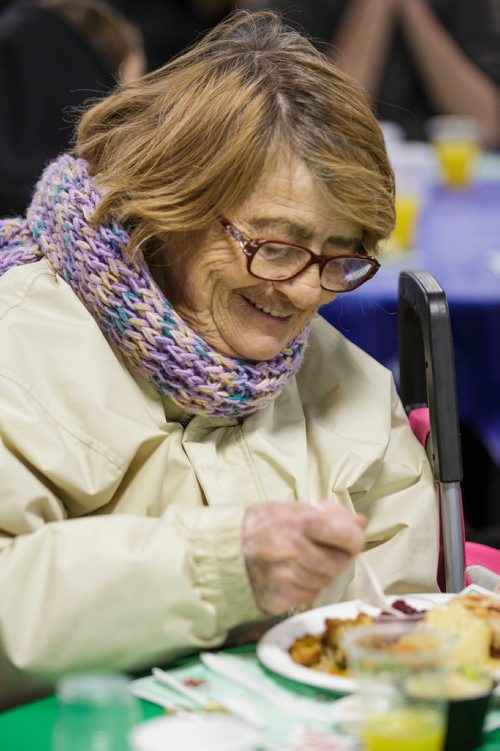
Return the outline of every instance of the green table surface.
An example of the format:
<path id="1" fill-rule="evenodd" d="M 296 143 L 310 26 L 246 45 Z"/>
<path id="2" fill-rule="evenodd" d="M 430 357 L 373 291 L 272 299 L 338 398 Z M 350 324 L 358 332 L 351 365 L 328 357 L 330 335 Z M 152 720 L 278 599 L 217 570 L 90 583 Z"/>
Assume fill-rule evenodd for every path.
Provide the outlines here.
<path id="1" fill-rule="evenodd" d="M 50 696 L 0 713 L 0 751 L 51 751 L 52 735 L 58 709 L 56 696 Z M 483 735 L 483 744 L 476 751 L 500 751 L 500 728 Z M 162 708 L 149 702 L 140 700 L 139 704 L 142 712 L 142 719 L 147 719 L 164 714 Z M 302 686 L 273 674 L 277 682 L 298 693 L 312 691 L 309 687 Z M 169 666 L 170 668 L 184 666 L 194 665 L 199 662 L 195 656 Z M 254 653 L 254 647 L 247 646 L 242 648 L 226 650 L 235 654 Z"/>
<path id="2" fill-rule="evenodd" d="M 57 709 L 57 703 L 54 695 L 43 699 L 20 706 L 0 714 L 0 751 L 51 751 L 52 731 L 55 721 Z M 148 702 L 140 701 L 144 720 L 162 714 L 162 709 Z"/>
<path id="3" fill-rule="evenodd" d="M 58 709 L 57 699 L 54 694 L 45 698 L 22 705 L 6 711 L 0 712 L 0 751 L 52 751 L 52 735 Z M 159 706 L 147 701 L 139 700 L 140 709 L 144 720 L 164 714 L 163 709 Z M 179 660 L 168 666 L 170 668 L 197 662 L 197 658 L 194 656 Z M 249 645 L 244 647 L 227 651 L 235 652 L 255 652 L 255 646 Z"/>

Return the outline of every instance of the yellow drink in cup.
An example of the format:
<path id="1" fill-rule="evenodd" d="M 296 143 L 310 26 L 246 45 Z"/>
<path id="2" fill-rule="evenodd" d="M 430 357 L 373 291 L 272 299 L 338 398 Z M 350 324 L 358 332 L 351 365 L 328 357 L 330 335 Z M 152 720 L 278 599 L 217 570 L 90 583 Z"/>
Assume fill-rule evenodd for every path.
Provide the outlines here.
<path id="1" fill-rule="evenodd" d="M 472 180 L 474 164 L 478 153 L 478 147 L 476 142 L 464 139 L 457 139 L 455 140 L 436 140 L 435 145 L 439 163 L 446 184 L 451 187 L 456 188 L 463 188 L 470 184 Z"/>
<path id="2" fill-rule="evenodd" d="M 426 143 L 410 142 L 404 142 L 392 146 L 390 152 L 391 163 L 394 171 L 396 187 L 395 203 L 396 213 L 396 222 L 395 227 L 387 245 L 387 250 L 397 252 L 405 251 L 414 248 L 414 236 L 422 205 L 424 205 L 430 188 L 435 178 L 435 155 L 431 145 Z"/>
<path id="3" fill-rule="evenodd" d="M 414 621 L 402 621 L 378 623 L 344 630 L 342 637 L 342 645 L 346 653 L 348 664 L 355 674 L 360 699 L 361 733 L 366 751 L 443 751 L 446 729 L 446 680 L 448 675 L 450 655 L 454 644 L 454 636 L 448 632 Z"/>
<path id="4" fill-rule="evenodd" d="M 444 739 L 444 722 L 442 714 L 431 710 L 424 711 L 401 708 L 392 710 L 385 714 L 375 717 L 364 723 L 362 735 L 366 751 L 441 751 Z"/>
<path id="5" fill-rule="evenodd" d="M 396 211 L 396 223 L 390 239 L 391 246 L 396 250 L 407 250 L 412 248 L 414 239 L 416 225 L 420 213 L 421 201 L 417 195 L 407 194 L 402 195 L 396 195 L 395 203 Z"/>
<path id="6" fill-rule="evenodd" d="M 480 150 L 481 136 L 481 130 L 478 121 L 472 117 L 447 115 L 431 118 L 427 123 L 427 132 L 434 146 L 443 179 L 446 185 L 455 189 L 465 188 L 472 182 L 476 158 Z"/>

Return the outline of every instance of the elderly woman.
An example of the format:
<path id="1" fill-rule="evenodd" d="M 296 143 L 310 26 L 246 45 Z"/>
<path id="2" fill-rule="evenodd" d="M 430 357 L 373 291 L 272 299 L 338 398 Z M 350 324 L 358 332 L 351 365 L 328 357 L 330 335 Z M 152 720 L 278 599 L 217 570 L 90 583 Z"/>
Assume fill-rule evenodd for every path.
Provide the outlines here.
<path id="1" fill-rule="evenodd" d="M 59 675 L 75 668 L 102 666 L 136 669 L 225 642 L 232 628 L 296 608 L 334 602 L 357 595 L 355 557 L 364 547 L 388 592 L 435 590 L 438 526 L 432 476 L 424 454 L 412 434 L 388 373 L 315 314 L 320 306 L 366 282 L 379 268 L 373 254 L 393 225 L 393 180 L 380 130 L 358 86 L 271 12 L 239 12 L 166 67 L 123 86 L 91 108 L 81 120 L 74 156 L 65 155 L 45 168 L 26 218 L 1 221 L 0 413 L 2 483 L 0 487 L 0 693 L 4 705 L 50 690 Z"/>

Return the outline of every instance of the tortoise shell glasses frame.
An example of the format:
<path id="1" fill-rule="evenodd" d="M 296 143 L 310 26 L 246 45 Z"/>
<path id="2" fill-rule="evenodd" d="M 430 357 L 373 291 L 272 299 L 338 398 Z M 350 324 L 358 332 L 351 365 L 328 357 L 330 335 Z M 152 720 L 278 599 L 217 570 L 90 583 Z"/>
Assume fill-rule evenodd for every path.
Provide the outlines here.
<path id="1" fill-rule="evenodd" d="M 239 245 L 247 260 L 247 270 L 254 277 L 268 281 L 288 281 L 298 276 L 309 267 L 317 264 L 320 268 L 320 286 L 327 291 L 340 293 L 350 291 L 360 286 L 374 276 L 381 265 L 375 257 L 356 254 L 319 255 L 303 245 L 276 239 L 252 239 L 247 237 L 224 217 L 220 221 L 222 226 Z M 267 245 L 267 253 L 258 252 Z"/>

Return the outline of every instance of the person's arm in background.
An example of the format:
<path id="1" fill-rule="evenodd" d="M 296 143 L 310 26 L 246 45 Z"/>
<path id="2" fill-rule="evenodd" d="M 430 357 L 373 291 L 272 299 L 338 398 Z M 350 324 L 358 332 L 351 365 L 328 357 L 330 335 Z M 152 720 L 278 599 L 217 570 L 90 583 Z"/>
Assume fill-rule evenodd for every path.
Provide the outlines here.
<path id="1" fill-rule="evenodd" d="M 391 44 L 396 18 L 397 0 L 351 0 L 331 42 L 333 46 L 332 53 L 339 67 L 358 81 L 372 98 L 376 95 Z"/>
<path id="2" fill-rule="evenodd" d="M 400 22 L 408 45 L 431 101 L 439 112 L 460 115 L 472 115 L 480 120 L 483 130 L 484 144 L 491 147 L 500 144 L 500 93 L 495 83 L 470 60 L 448 32 L 437 19 L 426 0 L 399 0 Z M 470 2 L 470 13 L 474 14 L 478 11 Z"/>
<path id="3" fill-rule="evenodd" d="M 371 97 L 376 97 L 384 67 L 388 56 L 395 26 L 402 30 L 411 56 L 415 63 L 423 86 L 438 113 L 475 116 L 482 124 L 484 146 L 497 146 L 500 142 L 500 94 L 495 82 L 466 53 L 455 39 L 453 31 L 443 26 L 426 0 L 351 0 L 332 42 L 336 61 L 343 70 L 358 80 Z M 453 8 L 453 13 L 463 13 L 461 36 L 476 35 L 479 39 L 470 41 L 480 47 L 486 37 L 492 50 L 491 56 L 500 56 L 494 52 L 495 40 L 490 29 L 480 28 L 488 24 L 489 16 L 487 5 L 482 4 L 481 14 L 475 2 L 457 9 Z M 467 13 L 473 14 L 468 25 Z M 500 42 L 498 38 L 496 45 L 498 51 Z"/>

